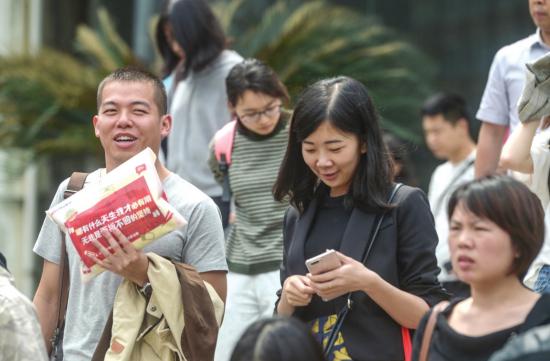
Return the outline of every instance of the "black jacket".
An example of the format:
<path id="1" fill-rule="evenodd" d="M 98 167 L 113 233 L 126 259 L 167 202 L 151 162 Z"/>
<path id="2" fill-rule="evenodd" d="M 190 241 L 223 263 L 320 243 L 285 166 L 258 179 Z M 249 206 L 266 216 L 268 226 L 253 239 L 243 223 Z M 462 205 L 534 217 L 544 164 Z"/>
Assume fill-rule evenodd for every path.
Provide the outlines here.
<path id="1" fill-rule="evenodd" d="M 438 237 L 435 231 L 433 218 L 425 194 L 417 188 L 403 186 L 398 192 L 393 203 L 397 205 L 385 217 L 366 264 L 368 268 L 374 271 L 389 283 L 403 290 L 422 298 L 431 306 L 448 297 L 436 278 L 439 272 L 435 256 L 435 249 Z M 404 360 L 401 326 L 363 292 L 356 292 L 353 297 L 354 306 L 343 324 L 342 331 L 347 349 L 353 360 Z M 305 264 L 304 247 L 308 233 L 315 216 L 318 201 L 314 199 L 302 215 L 292 208 L 285 214 L 284 229 L 284 256 L 281 268 L 281 285 L 289 275 L 308 273 Z M 360 261 L 362 257 L 377 215 L 354 208 L 346 227 L 339 252 Z M 307 306 L 296 309 L 294 316 L 306 321 L 312 320 L 319 316 L 315 314 Z M 335 315 L 345 304 L 345 295 L 332 301 Z"/>

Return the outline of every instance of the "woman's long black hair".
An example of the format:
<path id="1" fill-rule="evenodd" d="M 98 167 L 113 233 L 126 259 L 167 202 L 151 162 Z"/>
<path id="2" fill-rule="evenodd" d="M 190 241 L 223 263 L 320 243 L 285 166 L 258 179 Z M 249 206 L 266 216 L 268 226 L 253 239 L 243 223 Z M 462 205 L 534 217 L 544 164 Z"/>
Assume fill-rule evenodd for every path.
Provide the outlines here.
<path id="1" fill-rule="evenodd" d="M 163 60 L 163 66 L 161 70 L 161 77 L 162 79 L 170 75 L 176 67 L 180 60 L 178 56 L 174 53 L 170 45 L 165 33 L 165 28 L 169 22 L 168 14 L 165 13 L 160 15 L 160 16 L 155 29 L 155 42 L 158 50 Z"/>
<path id="2" fill-rule="evenodd" d="M 324 122 L 328 122 L 336 128 L 344 132 L 355 134 L 361 143 L 366 145 L 366 153 L 360 155 L 360 160 L 347 196 L 346 203 L 366 211 L 377 211 L 392 208 L 387 203 L 387 197 L 392 185 L 392 165 L 390 156 L 384 144 L 376 112 L 367 88 L 360 82 L 348 77 L 341 76 L 319 81 L 305 89 L 295 107 L 292 118 L 288 146 L 273 191 L 275 199 L 281 201 L 288 197 L 291 204 L 303 213 L 313 198 L 314 198 L 319 180 L 304 161 L 301 148 L 303 140 L 311 134 Z"/>
<path id="3" fill-rule="evenodd" d="M 207 3 L 203 0 L 177 0 L 170 6 L 168 17 L 169 21 L 172 26 L 175 39 L 183 49 L 185 56 L 182 72 L 177 76 L 177 80 L 185 79 L 191 70 L 195 72 L 199 72 L 212 63 L 226 47 L 226 37 L 219 22 Z"/>

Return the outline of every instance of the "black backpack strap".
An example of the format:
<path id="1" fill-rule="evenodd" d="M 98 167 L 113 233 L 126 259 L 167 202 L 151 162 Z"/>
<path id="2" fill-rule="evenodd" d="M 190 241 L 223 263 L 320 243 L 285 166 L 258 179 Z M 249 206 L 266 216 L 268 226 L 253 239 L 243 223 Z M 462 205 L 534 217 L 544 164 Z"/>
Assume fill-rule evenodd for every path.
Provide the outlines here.
<path id="1" fill-rule="evenodd" d="M 52 337 L 52 354 L 56 356 L 58 352 L 57 348 L 61 346 L 60 341 L 64 325 L 66 309 L 68 301 L 69 281 L 69 265 L 65 242 L 65 233 L 61 231 L 61 239 L 59 283 L 58 304 L 56 328 Z M 64 193 L 64 199 L 68 198 L 83 188 L 88 173 L 77 172 L 73 172 L 70 178 L 66 189 Z"/>
<path id="2" fill-rule="evenodd" d="M 225 202 L 230 202 L 232 194 L 230 186 L 229 178 L 229 174 L 228 173 L 230 164 L 228 162 L 226 158 L 226 154 L 222 152 L 221 157 L 221 159 L 219 163 L 219 170 L 223 173 L 222 196 L 222 201 Z"/>

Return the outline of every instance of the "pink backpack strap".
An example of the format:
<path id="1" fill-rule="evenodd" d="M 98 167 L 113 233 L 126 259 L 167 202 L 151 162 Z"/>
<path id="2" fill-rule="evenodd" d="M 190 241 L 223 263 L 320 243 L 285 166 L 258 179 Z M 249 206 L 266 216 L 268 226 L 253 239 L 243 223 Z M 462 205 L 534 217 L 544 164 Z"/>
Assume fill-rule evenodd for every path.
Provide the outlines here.
<path id="1" fill-rule="evenodd" d="M 215 156 L 218 162 L 222 162 L 222 154 L 225 155 L 224 163 L 228 166 L 231 164 L 231 157 L 234 139 L 236 128 L 237 121 L 233 120 L 226 124 L 221 129 L 217 131 L 214 137 L 214 148 Z"/>

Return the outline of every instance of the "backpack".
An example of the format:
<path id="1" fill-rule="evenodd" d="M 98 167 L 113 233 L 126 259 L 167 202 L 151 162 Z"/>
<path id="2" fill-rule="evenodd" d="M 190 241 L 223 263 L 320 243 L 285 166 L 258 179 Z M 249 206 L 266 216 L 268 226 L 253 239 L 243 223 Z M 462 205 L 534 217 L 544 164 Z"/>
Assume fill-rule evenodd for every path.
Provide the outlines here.
<path id="1" fill-rule="evenodd" d="M 229 182 L 228 171 L 232 161 L 231 157 L 232 153 L 236 129 L 237 121 L 233 120 L 228 123 L 218 130 L 214 136 L 214 153 L 219 166 L 218 165 L 220 171 L 223 175 L 222 192 L 222 202 L 229 202 L 231 199 L 231 191 Z"/>

